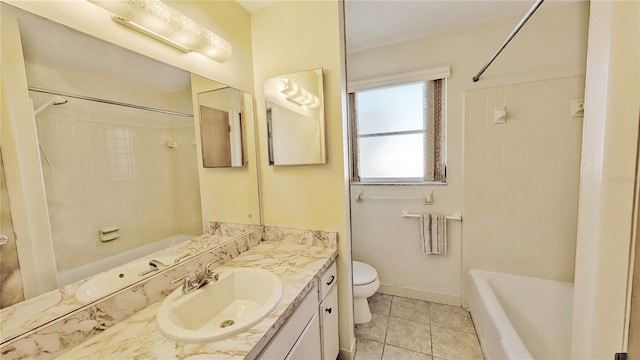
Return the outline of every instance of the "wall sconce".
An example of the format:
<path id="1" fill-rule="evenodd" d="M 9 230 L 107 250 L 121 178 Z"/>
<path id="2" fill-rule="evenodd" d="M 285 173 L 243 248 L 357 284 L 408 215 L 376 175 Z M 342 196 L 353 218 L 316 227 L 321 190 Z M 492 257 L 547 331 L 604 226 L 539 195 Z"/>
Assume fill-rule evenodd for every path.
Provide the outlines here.
<path id="1" fill-rule="evenodd" d="M 111 18 L 117 23 L 128 27 L 185 52 L 197 52 L 221 63 L 229 59 L 232 54 L 231 44 L 211 31 L 159 0 L 87 0 L 116 15 Z"/>
<path id="2" fill-rule="evenodd" d="M 299 86 L 298 84 L 287 78 L 281 78 L 284 85 L 284 89 L 280 91 L 288 100 L 293 102 L 301 106 L 306 106 L 310 108 L 315 108 L 319 107 L 320 103 L 320 99 L 307 90 Z"/>

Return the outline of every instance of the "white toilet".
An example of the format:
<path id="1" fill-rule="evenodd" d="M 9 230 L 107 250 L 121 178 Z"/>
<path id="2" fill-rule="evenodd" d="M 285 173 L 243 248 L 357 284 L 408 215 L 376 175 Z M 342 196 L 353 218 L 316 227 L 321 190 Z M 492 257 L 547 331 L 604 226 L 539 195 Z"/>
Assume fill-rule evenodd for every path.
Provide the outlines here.
<path id="1" fill-rule="evenodd" d="M 378 289 L 380 285 L 377 272 L 371 265 L 357 261 L 353 261 L 354 302 L 354 324 L 362 324 L 370 321 L 372 317 L 367 299 L 367 298 L 372 296 Z"/>

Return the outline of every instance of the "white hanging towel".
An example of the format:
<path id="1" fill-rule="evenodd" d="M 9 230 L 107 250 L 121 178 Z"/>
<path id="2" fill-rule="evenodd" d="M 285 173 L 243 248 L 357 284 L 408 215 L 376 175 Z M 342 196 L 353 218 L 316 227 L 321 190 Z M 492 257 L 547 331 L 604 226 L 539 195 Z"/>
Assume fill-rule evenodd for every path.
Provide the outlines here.
<path id="1" fill-rule="evenodd" d="M 446 216 L 441 214 L 422 214 L 419 219 L 420 229 L 420 240 L 422 248 L 424 254 L 446 254 L 447 250 L 446 227 Z"/>

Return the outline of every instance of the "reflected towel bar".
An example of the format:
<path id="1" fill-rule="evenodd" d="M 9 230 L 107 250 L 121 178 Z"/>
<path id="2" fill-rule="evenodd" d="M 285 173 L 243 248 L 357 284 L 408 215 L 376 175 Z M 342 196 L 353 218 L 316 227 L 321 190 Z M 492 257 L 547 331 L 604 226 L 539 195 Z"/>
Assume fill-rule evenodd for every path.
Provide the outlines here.
<path id="1" fill-rule="evenodd" d="M 401 212 L 401 216 L 407 218 L 418 218 L 422 215 L 418 214 L 412 214 L 405 210 L 404 210 Z M 453 215 L 444 217 L 446 218 L 446 220 L 462 221 L 462 217 L 460 214 L 456 213 Z"/>

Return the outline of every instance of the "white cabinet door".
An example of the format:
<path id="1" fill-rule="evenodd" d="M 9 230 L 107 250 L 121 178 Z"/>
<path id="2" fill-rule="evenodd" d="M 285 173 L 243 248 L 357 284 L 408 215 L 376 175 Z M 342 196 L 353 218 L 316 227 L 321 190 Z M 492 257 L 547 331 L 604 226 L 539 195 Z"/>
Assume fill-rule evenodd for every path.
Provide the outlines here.
<path id="1" fill-rule="evenodd" d="M 309 322 L 286 358 L 286 360 L 314 360 L 321 359 L 320 325 L 317 314 L 314 314 L 310 322 Z"/>
<path id="2" fill-rule="evenodd" d="M 317 288 L 314 286 L 301 303 L 293 314 L 286 323 L 279 331 L 267 346 L 267 347 L 259 357 L 260 360 L 284 360 L 295 346 L 302 333 L 307 329 L 313 317 L 318 318 L 317 311 L 318 307 L 317 292 Z M 318 340 L 320 336 L 318 331 L 317 335 Z"/>
<path id="3" fill-rule="evenodd" d="M 334 360 L 337 358 L 339 351 L 338 314 L 338 303 L 337 288 L 335 285 L 325 299 L 320 305 L 320 315 L 322 319 L 323 360 Z"/>

